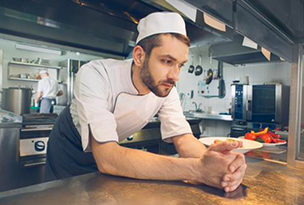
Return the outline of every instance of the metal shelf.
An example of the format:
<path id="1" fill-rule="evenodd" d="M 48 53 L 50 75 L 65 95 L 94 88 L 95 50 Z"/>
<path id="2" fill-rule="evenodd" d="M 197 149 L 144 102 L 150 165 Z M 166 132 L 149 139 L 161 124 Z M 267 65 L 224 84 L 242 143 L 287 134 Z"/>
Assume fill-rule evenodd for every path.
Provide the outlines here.
<path id="1" fill-rule="evenodd" d="M 10 77 L 7 79 L 11 80 L 24 81 L 36 82 L 40 81 L 37 79 L 30 79 L 18 78 L 14 78 Z"/>
<path id="2" fill-rule="evenodd" d="M 30 63 L 18 62 L 14 61 L 10 61 L 9 64 L 17 65 L 33 67 L 45 68 L 52 69 L 62 69 L 62 67 L 57 66 L 43 65 Z"/>

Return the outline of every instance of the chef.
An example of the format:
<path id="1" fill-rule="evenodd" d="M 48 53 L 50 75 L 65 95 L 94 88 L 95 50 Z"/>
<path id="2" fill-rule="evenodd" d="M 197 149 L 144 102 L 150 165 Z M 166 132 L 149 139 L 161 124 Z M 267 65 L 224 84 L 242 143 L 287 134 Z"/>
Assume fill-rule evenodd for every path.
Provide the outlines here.
<path id="1" fill-rule="evenodd" d="M 183 114 L 175 84 L 179 79 L 180 70 L 188 60 L 190 41 L 186 34 L 185 23 L 183 19 L 179 14 L 171 12 L 155 12 L 140 20 L 138 27 L 139 34 L 137 38 L 132 60 L 119 60 L 107 59 L 93 61 L 81 67 L 77 75 L 75 83 L 75 98 L 72 102 L 59 116 L 49 139 L 47 154 L 47 169 L 46 174 L 47 180 L 60 179 L 96 171 L 107 174 L 132 178 L 158 180 L 179 180 L 197 184 L 205 184 L 223 189 L 227 192 L 235 190 L 242 182 L 246 167 L 244 155 L 232 153 L 232 150 L 241 146 L 240 142 L 230 143 L 226 142 L 214 145 L 207 149 L 192 135 L 191 129 Z M 142 129 L 149 121 L 157 113 L 161 123 L 161 130 L 162 138 L 165 142 L 174 144 L 181 158 L 159 155 L 120 146 L 118 143 Z"/>
<path id="2" fill-rule="evenodd" d="M 35 102 L 35 107 L 38 107 L 40 101 L 40 113 L 53 113 L 53 107 L 56 103 L 56 96 L 60 96 L 64 93 L 60 90 L 59 91 L 58 83 L 55 79 L 51 78 L 46 70 L 42 70 L 38 72 L 41 78 L 41 79 L 38 83 L 38 87 Z"/>

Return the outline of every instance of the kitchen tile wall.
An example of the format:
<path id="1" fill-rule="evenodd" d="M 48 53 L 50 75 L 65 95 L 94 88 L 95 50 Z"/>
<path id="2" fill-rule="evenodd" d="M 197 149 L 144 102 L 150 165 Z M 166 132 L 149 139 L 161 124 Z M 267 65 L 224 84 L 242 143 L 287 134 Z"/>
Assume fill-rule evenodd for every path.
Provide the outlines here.
<path id="1" fill-rule="evenodd" d="M 202 56 L 202 67 L 205 69 L 209 68 L 216 69 L 217 67 L 217 60 L 212 60 L 211 64 L 208 55 L 208 47 L 202 47 L 198 48 L 192 48 L 192 54 L 189 58 L 189 62 L 185 65 L 181 72 L 180 76 L 180 80 L 177 86 L 179 93 L 183 92 L 186 96 L 186 100 L 183 104 L 184 110 L 193 110 L 194 106 L 191 102 L 201 103 L 203 108 L 207 106 L 211 106 L 213 113 L 227 112 L 230 107 L 231 97 L 231 85 L 233 80 L 237 80 L 242 79 L 243 76 L 249 76 L 249 84 L 268 83 L 272 83 L 277 82 L 282 83 L 289 86 L 290 84 L 291 68 L 291 64 L 287 62 L 267 63 L 262 63 L 250 64 L 243 66 L 239 66 L 237 67 L 224 63 L 223 74 L 225 82 L 226 91 L 226 95 L 223 99 L 217 98 L 205 98 L 197 95 L 198 88 L 197 84 L 199 80 L 202 80 L 203 76 L 196 76 L 192 73 L 188 73 L 188 68 L 192 63 L 192 55 L 194 57 L 194 66 L 198 65 L 199 61 L 199 52 Z M 191 90 L 193 90 L 194 95 L 191 100 Z"/>
<path id="2" fill-rule="evenodd" d="M 196 76 L 193 74 L 188 73 L 188 68 L 192 63 L 195 67 L 200 63 L 199 56 L 200 54 L 202 57 L 202 66 L 205 70 L 211 68 L 216 69 L 218 65 L 216 60 L 210 61 L 208 46 L 196 48 L 191 48 L 191 53 L 189 59 L 189 61 L 181 71 L 180 80 L 177 86 L 179 93 L 183 92 L 186 96 L 186 100 L 183 104 L 183 108 L 185 111 L 194 110 L 194 105 L 192 102 L 200 103 L 203 110 L 212 107 L 212 114 L 226 113 L 231 106 L 231 87 L 232 81 L 242 79 L 243 76 L 249 76 L 249 83 L 252 84 L 278 82 L 289 86 L 291 77 L 291 64 L 287 62 L 283 62 L 271 63 L 273 62 L 250 64 L 237 67 L 224 63 L 223 71 L 224 81 L 225 79 L 226 94 L 223 99 L 217 98 L 205 98 L 197 95 L 198 88 L 197 84 L 199 80 L 202 80 L 202 76 Z M 211 120 L 205 120 L 201 123 L 204 136 L 226 136 L 230 131 L 231 122 L 227 122 Z M 191 98 L 191 90 L 193 90 L 193 98 Z"/>

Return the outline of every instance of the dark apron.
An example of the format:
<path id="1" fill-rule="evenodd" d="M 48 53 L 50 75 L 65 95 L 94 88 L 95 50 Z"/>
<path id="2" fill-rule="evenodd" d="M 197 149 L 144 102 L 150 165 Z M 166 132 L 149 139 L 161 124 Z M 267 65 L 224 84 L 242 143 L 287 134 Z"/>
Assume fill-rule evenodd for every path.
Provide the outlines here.
<path id="1" fill-rule="evenodd" d="M 81 140 L 81 137 L 74 124 L 70 112 L 70 106 L 67 106 L 61 113 L 57 119 L 53 129 L 49 137 L 47 151 L 46 174 L 46 181 L 48 181 L 70 177 L 92 172 L 98 171 L 97 165 L 91 152 L 87 153 L 83 151 Z"/>

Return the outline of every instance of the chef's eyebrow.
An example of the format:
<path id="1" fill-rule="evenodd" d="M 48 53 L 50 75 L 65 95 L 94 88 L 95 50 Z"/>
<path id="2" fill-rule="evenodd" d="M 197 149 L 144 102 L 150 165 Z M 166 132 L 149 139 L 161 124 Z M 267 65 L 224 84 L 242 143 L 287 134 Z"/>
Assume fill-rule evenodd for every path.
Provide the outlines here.
<path id="1" fill-rule="evenodd" d="M 176 62 L 178 60 L 169 54 L 166 55 L 161 55 L 161 57 L 165 57 L 169 58 L 174 61 Z M 189 60 L 185 60 L 185 61 L 180 64 L 184 64 Z"/>

